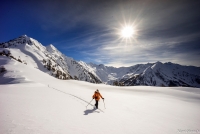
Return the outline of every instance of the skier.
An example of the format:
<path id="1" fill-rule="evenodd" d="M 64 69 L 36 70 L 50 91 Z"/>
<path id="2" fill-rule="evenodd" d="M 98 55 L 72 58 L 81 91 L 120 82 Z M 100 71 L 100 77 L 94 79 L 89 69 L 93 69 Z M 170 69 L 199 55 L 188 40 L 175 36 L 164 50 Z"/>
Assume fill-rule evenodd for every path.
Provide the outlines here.
<path id="1" fill-rule="evenodd" d="M 104 99 L 100 93 L 98 89 L 97 89 L 94 94 L 93 97 L 93 99 L 97 100 L 96 101 L 95 105 L 98 110 L 98 102 L 100 99 L 101 97 L 104 101 Z"/>

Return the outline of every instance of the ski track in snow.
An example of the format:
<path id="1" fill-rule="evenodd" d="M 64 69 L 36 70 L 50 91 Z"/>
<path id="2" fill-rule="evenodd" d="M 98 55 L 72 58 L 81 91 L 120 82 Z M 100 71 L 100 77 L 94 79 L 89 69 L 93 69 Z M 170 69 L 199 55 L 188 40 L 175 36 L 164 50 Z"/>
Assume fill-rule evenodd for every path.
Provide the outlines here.
<path id="1" fill-rule="evenodd" d="M 89 105 L 94 107 L 95 106 L 90 103 L 91 103 L 77 96 L 69 93 L 66 93 L 66 92 L 60 90 L 49 86 L 48 87 L 53 89 L 65 94 L 72 96 L 84 102 L 85 102 L 90 105 Z M 100 110 L 101 112 L 105 112 L 103 110 L 100 109 L 97 109 Z M 94 111 L 93 109 L 92 111 Z M 87 107 L 86 108 L 87 109 Z M 83 104 L 83 103 L 82 103 Z M 85 103 L 84 103 L 85 104 Z M 90 104 L 89 103 L 90 103 Z"/>

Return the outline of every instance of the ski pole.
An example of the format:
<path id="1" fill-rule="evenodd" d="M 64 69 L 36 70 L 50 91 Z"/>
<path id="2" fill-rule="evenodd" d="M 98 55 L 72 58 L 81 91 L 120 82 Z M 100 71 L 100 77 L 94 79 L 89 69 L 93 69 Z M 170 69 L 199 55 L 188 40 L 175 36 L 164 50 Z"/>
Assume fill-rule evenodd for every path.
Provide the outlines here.
<path id="1" fill-rule="evenodd" d="M 103 98 L 104 105 L 105 110 L 106 109 L 104 99 Z"/>
<path id="2" fill-rule="evenodd" d="M 87 108 L 87 106 L 91 103 L 93 99 L 88 103 L 89 104 L 85 107 Z"/>

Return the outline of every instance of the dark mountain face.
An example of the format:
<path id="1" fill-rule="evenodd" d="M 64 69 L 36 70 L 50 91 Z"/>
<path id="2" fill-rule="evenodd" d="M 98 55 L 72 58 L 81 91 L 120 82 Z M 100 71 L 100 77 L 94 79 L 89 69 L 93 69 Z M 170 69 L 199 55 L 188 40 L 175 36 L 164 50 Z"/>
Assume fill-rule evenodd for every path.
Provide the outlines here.
<path id="1" fill-rule="evenodd" d="M 130 86 L 140 85 L 157 86 L 176 86 L 195 87 L 200 87 L 199 83 L 200 77 L 199 72 L 200 68 L 196 67 L 186 66 L 182 66 L 177 64 L 169 63 L 171 64 L 167 63 L 163 64 L 164 63 L 157 62 L 151 67 L 150 67 L 143 71 L 143 73 L 137 74 L 134 75 L 128 78 L 123 78 L 119 80 L 119 81 L 125 85 Z"/>

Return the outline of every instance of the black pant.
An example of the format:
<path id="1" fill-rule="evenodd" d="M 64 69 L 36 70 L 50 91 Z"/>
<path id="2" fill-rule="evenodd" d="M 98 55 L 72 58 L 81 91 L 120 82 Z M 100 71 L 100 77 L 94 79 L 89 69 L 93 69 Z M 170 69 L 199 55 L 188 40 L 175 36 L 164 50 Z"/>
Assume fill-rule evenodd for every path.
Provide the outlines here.
<path id="1" fill-rule="evenodd" d="M 96 101 L 95 105 L 98 110 L 98 100 L 94 100 Z"/>

